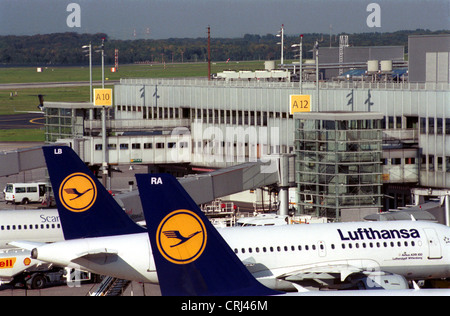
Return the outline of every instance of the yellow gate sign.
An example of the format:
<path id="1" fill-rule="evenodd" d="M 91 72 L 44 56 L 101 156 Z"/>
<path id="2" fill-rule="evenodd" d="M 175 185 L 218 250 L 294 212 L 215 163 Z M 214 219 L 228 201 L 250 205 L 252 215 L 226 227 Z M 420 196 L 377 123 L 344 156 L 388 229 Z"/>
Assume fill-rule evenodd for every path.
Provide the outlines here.
<path id="1" fill-rule="evenodd" d="M 94 105 L 97 106 L 112 106 L 112 89 L 94 89 Z"/>
<path id="2" fill-rule="evenodd" d="M 311 112 L 311 95 L 290 95 L 290 114 L 293 114 L 299 112 Z"/>

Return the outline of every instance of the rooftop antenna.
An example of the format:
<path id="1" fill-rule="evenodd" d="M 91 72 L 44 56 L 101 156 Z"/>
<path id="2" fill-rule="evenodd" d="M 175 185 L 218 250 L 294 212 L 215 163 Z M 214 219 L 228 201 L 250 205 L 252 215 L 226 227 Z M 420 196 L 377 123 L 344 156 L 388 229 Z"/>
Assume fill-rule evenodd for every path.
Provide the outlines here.
<path id="1" fill-rule="evenodd" d="M 329 34 L 330 40 L 330 44 L 329 44 L 331 49 L 332 45 L 332 28 L 333 30 L 331 23 L 329 26 L 330 33 Z"/>
<path id="2" fill-rule="evenodd" d="M 210 26 L 207 27 L 208 37 L 208 69 L 208 80 L 211 80 L 211 56 L 210 39 Z"/>
<path id="3" fill-rule="evenodd" d="M 339 65 L 340 63 L 339 71 L 339 75 L 341 75 L 343 74 L 343 70 L 342 65 L 344 61 L 344 48 L 349 46 L 348 41 L 348 35 L 340 35 L 339 44 Z"/>

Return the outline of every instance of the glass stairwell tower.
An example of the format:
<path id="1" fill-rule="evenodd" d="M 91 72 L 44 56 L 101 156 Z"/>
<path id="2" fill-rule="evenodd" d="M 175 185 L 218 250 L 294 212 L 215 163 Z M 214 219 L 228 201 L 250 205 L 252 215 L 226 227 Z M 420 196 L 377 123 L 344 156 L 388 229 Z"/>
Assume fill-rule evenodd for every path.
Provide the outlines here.
<path id="1" fill-rule="evenodd" d="M 298 212 L 302 214 L 327 217 L 329 221 L 352 220 L 361 220 L 365 215 L 378 211 L 382 206 L 382 146 L 381 113 L 361 112 L 309 112 L 309 113 L 295 113 L 296 182 L 298 191 Z"/>

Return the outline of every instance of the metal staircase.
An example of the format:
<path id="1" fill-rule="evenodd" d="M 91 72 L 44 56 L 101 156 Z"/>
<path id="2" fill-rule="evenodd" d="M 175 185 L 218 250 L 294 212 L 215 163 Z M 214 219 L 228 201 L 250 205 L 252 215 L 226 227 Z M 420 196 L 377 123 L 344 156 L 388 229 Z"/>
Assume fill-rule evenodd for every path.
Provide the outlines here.
<path id="1" fill-rule="evenodd" d="M 112 277 L 106 276 L 105 277 L 94 292 L 90 293 L 90 296 L 119 296 L 123 294 L 123 293 L 131 282 L 132 281 Z"/>

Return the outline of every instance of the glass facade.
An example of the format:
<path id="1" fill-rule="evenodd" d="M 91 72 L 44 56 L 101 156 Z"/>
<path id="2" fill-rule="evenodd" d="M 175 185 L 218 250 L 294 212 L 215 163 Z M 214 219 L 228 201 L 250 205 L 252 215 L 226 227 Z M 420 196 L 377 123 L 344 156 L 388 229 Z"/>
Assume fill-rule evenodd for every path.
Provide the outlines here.
<path id="1" fill-rule="evenodd" d="M 368 115 L 360 114 L 343 114 L 341 119 L 335 112 L 327 118 L 326 113 L 321 113 L 319 117 L 314 118 L 310 115 L 307 119 L 296 118 L 295 148 L 296 152 L 296 181 L 298 189 L 298 204 L 300 213 L 305 214 L 326 217 L 330 220 L 339 220 L 344 209 L 372 208 L 380 208 L 382 204 L 381 198 L 382 178 L 382 142 L 381 119 L 364 119 Z"/>
<path id="2" fill-rule="evenodd" d="M 45 142 L 55 142 L 59 138 L 70 138 L 74 136 L 72 128 L 72 109 L 52 108 L 45 108 L 46 113 L 45 115 L 46 119 L 45 130 Z"/>
<path id="3" fill-rule="evenodd" d="M 45 141 L 48 143 L 55 142 L 59 139 L 80 137 L 85 135 L 85 130 L 84 125 L 89 116 L 89 109 L 83 108 L 78 108 L 69 103 L 58 107 L 50 105 L 45 107 L 45 117 L 46 121 L 45 126 Z M 98 114 L 99 110 L 94 110 L 95 118 L 99 119 L 100 115 Z"/>

